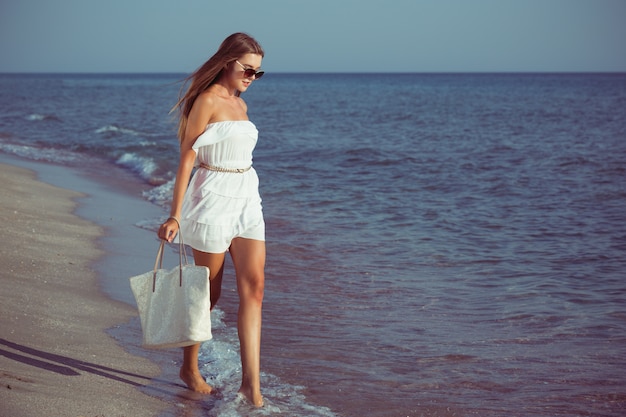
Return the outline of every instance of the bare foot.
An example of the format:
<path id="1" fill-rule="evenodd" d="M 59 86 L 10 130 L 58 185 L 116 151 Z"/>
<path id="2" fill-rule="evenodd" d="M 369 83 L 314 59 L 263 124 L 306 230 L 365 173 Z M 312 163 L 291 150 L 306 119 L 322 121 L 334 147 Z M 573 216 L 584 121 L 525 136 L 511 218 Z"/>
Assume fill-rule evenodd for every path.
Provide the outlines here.
<path id="1" fill-rule="evenodd" d="M 264 400 L 259 391 L 253 393 L 251 389 L 247 388 L 241 387 L 238 394 L 242 396 L 254 406 L 259 408 L 264 406 Z"/>
<path id="2" fill-rule="evenodd" d="M 210 394 L 213 390 L 211 386 L 207 384 L 203 377 L 201 376 L 199 372 L 188 371 L 181 368 L 179 375 L 182 380 L 187 386 L 192 391 L 204 394 Z"/>

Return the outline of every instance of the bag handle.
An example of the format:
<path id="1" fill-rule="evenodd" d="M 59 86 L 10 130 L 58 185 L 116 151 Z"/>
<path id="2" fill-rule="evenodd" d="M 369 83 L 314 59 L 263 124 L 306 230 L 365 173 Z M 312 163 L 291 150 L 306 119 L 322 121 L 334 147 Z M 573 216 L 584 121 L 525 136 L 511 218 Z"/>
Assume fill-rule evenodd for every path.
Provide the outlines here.
<path id="1" fill-rule="evenodd" d="M 185 250 L 184 243 L 181 230 L 180 223 L 175 217 L 169 217 L 178 223 L 179 255 L 179 284 L 182 288 L 183 268 L 183 258 L 184 260 L 184 265 L 188 265 L 188 258 Z M 157 270 L 162 268 L 163 257 L 164 253 L 164 248 L 166 240 L 162 239 L 158 250 L 153 271 L 153 286 L 152 290 L 154 293 L 156 286 L 156 282 Z"/>

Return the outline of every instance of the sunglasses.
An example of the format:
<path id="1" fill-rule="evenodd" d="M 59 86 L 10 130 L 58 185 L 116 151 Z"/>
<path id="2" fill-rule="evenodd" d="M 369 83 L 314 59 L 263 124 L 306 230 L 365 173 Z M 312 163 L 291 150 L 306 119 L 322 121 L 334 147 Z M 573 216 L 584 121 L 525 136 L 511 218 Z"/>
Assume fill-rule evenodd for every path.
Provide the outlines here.
<path id="1" fill-rule="evenodd" d="M 247 68 L 237 60 L 235 62 L 240 66 L 241 66 L 244 71 L 244 77 L 247 78 L 251 78 L 254 76 L 255 79 L 259 79 L 264 75 L 264 71 L 257 71 L 251 68 Z"/>

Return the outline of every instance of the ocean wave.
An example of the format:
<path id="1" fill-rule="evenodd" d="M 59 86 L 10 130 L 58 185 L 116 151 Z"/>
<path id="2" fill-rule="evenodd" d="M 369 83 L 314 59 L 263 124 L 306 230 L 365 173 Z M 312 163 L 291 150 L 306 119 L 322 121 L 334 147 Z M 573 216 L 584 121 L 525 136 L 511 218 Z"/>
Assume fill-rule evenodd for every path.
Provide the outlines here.
<path id="1" fill-rule="evenodd" d="M 60 120 L 57 116 L 53 115 L 49 115 L 34 113 L 29 115 L 28 115 L 24 118 L 29 121 L 43 121 L 47 120 L 56 121 L 60 121 Z"/>
<path id="2" fill-rule="evenodd" d="M 157 205 L 165 207 L 170 203 L 175 182 L 175 178 L 165 183 L 146 191 L 144 191 L 143 196 L 145 199 Z"/>
<path id="3" fill-rule="evenodd" d="M 3 153 L 14 155 L 31 160 L 65 164 L 79 161 L 83 158 L 77 153 L 65 150 L 51 148 L 47 148 L 25 145 L 21 145 L 10 143 L 0 143 L 0 151 L 5 152 Z"/>
<path id="4" fill-rule="evenodd" d="M 125 134 L 135 136 L 143 135 L 143 133 L 133 129 L 125 128 L 113 124 L 107 125 L 102 127 L 95 130 L 95 133 L 100 134 Z"/>
<path id="5" fill-rule="evenodd" d="M 155 174 L 159 165 L 152 159 L 153 158 L 140 156 L 133 153 L 125 153 L 117 159 L 116 164 L 128 169 L 137 174 L 143 179 L 153 184 L 162 183 L 164 179 L 158 178 Z"/>

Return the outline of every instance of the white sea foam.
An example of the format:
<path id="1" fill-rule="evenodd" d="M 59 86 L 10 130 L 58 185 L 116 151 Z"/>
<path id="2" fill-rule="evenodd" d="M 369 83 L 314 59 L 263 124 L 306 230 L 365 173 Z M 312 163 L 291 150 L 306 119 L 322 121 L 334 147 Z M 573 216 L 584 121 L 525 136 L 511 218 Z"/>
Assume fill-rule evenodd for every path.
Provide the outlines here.
<path id="1" fill-rule="evenodd" d="M 155 137 L 160 135 L 160 133 L 153 133 L 141 131 L 130 128 L 124 127 L 114 124 L 108 124 L 110 125 L 103 126 L 93 131 L 97 134 L 115 134 L 135 136 L 148 137 Z M 143 141 L 138 144 L 145 146 L 151 146 L 157 144 L 152 141 Z"/>
<path id="2" fill-rule="evenodd" d="M 0 142 L 0 151 L 9 154 L 15 155 L 23 158 L 40 161 L 44 161 L 63 164 L 72 163 L 83 159 L 85 157 L 73 152 L 64 150 L 49 148 L 44 148 L 35 146 L 21 145 L 9 143 L 4 143 Z"/>
<path id="3" fill-rule="evenodd" d="M 139 174 L 141 178 L 148 180 L 152 180 L 153 175 L 157 168 L 157 165 L 152 158 L 140 156 L 134 153 L 124 153 L 116 162 L 117 164 L 129 169 Z"/>
<path id="4" fill-rule="evenodd" d="M 29 121 L 37 121 L 52 120 L 57 121 L 60 119 L 56 116 L 52 115 L 41 114 L 37 113 L 33 113 L 26 116 L 25 119 Z"/>
<path id="5" fill-rule="evenodd" d="M 212 325 L 215 339 L 203 344 L 199 356 L 200 362 L 205 364 L 201 369 L 209 384 L 219 389 L 222 396 L 215 404 L 208 415 L 218 417 L 239 417 L 266 416 L 279 414 L 315 417 L 335 417 L 334 413 L 329 408 L 309 404 L 302 393 L 303 387 L 286 383 L 276 376 L 262 372 L 261 379 L 265 404 L 262 409 L 254 409 L 237 394 L 240 386 L 241 370 L 237 329 L 227 326 L 224 321 L 224 312 L 217 307 L 212 313 Z"/>
<path id="6" fill-rule="evenodd" d="M 141 135 L 142 133 L 135 130 L 126 128 L 120 127 L 116 125 L 109 125 L 101 127 L 94 131 L 98 134 L 111 133 L 115 133 L 126 134 L 136 136 Z"/>
<path id="7" fill-rule="evenodd" d="M 170 204 L 173 190 L 175 182 L 175 177 L 169 181 L 163 184 L 150 189 L 143 192 L 143 197 L 149 201 L 153 203 L 161 206 L 165 206 Z"/>

